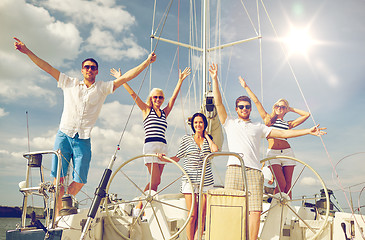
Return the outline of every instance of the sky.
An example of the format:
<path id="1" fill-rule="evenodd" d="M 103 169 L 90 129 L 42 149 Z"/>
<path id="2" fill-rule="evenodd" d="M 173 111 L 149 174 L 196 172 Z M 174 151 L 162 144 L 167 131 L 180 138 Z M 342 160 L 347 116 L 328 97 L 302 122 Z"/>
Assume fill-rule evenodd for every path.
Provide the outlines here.
<path id="1" fill-rule="evenodd" d="M 13 37 L 19 38 L 35 53 L 54 67 L 71 76 L 81 78 L 81 61 L 91 56 L 99 62 L 98 81 L 114 80 L 109 73 L 110 68 L 119 68 L 125 72 L 142 62 L 154 48 L 158 59 L 149 69 L 130 82 L 131 87 L 140 91 L 141 98 L 146 99 L 151 86 L 162 88 L 167 97 L 171 96 L 178 77 L 178 68 L 192 67 L 192 74 L 184 82 L 175 106 L 168 119 L 169 125 L 167 136 L 170 155 L 176 153 L 179 140 L 184 134 L 190 132 L 185 123 L 187 116 L 199 110 L 201 84 L 197 81 L 200 55 L 196 53 L 189 57 L 189 50 L 169 44 L 150 40 L 151 31 L 164 38 L 200 46 L 200 34 L 189 29 L 195 25 L 200 32 L 200 25 L 191 20 L 186 1 L 173 1 L 166 23 L 163 16 L 169 1 L 157 1 L 154 18 L 154 1 L 82 0 L 2 0 L 0 4 L 0 120 L 0 188 L 1 194 L 0 205 L 21 205 L 22 197 L 17 184 L 25 179 L 26 160 L 22 156 L 26 151 L 52 150 L 63 107 L 63 96 L 54 79 L 38 68 L 23 54 L 14 49 Z M 365 29 L 364 22 L 365 2 L 361 0 L 342 1 L 338 0 L 307 1 L 291 0 L 267 0 L 259 3 L 260 17 L 258 21 L 255 1 L 241 1 L 246 5 L 247 14 L 240 1 L 226 0 L 221 2 L 221 14 L 216 14 L 216 2 L 212 1 L 211 21 L 208 45 L 212 47 L 217 45 L 254 37 L 260 34 L 261 39 L 210 53 L 208 61 L 218 63 L 226 107 L 234 117 L 234 100 L 245 93 L 238 81 L 238 76 L 243 76 L 250 87 L 263 101 L 264 108 L 270 113 L 273 104 L 280 98 L 286 98 L 293 107 L 310 111 L 312 115 L 300 128 L 308 128 L 318 123 L 327 128 L 328 134 L 322 137 L 307 136 L 289 140 L 296 156 L 314 168 L 333 191 L 343 208 L 348 208 L 348 202 L 354 201 L 354 206 L 365 205 L 365 195 L 362 191 L 365 186 L 365 127 L 364 97 L 365 83 L 363 79 L 365 71 Z M 132 157 L 141 154 L 144 136 L 141 113 L 125 90 L 121 88 L 107 97 L 98 120 L 92 132 L 92 159 L 88 182 L 84 189 L 91 196 L 120 141 L 122 139 L 115 166 Z M 302 52 L 290 47 L 288 37 L 293 29 L 305 30 L 308 36 L 295 40 Z M 254 107 L 251 118 L 255 121 L 261 121 Z M 296 118 L 295 114 L 287 114 L 287 120 Z M 260 67 L 260 40 L 262 56 L 262 71 Z M 200 18 L 200 3 L 195 14 Z M 220 25 L 216 25 L 216 19 L 220 20 Z M 228 150 L 225 144 L 222 150 Z"/>

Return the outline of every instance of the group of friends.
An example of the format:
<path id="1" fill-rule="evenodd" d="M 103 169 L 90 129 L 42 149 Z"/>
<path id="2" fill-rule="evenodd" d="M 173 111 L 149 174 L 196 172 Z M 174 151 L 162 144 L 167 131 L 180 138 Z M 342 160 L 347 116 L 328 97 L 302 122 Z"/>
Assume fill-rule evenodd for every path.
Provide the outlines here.
<path id="1" fill-rule="evenodd" d="M 111 69 L 111 74 L 116 79 L 112 81 L 95 81 L 98 73 L 98 63 L 92 58 L 85 59 L 81 65 L 82 81 L 64 74 L 36 55 L 19 39 L 15 38 L 14 45 L 16 49 L 25 54 L 40 68 L 55 78 L 64 95 L 64 107 L 54 146 L 55 150 L 60 149 L 62 154 L 61 182 L 63 183 L 66 176 L 69 163 L 73 162 L 73 180 L 65 193 L 65 188 L 61 187 L 59 197 L 66 193 L 75 196 L 86 183 L 91 159 L 91 152 L 90 133 L 97 119 L 103 104 L 107 96 L 123 85 L 142 112 L 145 135 L 143 154 L 157 154 L 157 157 L 145 157 L 144 162 L 151 176 L 151 180 L 145 187 L 145 191 L 150 189 L 156 191 L 161 181 L 161 177 L 166 161 L 164 157 L 167 153 L 167 142 L 165 136 L 167 128 L 167 118 L 173 107 L 184 80 L 190 73 L 190 67 L 179 71 L 179 80 L 166 107 L 162 108 L 165 98 L 163 90 L 156 88 L 151 90 L 145 103 L 126 82 L 138 76 L 143 70 L 156 60 L 156 55 L 153 51 L 141 64 L 123 74 L 120 69 Z M 262 137 L 268 139 L 267 157 L 280 155 L 295 156 L 286 139 L 310 134 L 319 136 L 326 133 L 318 125 L 309 129 L 293 130 L 310 116 L 308 112 L 290 107 L 288 102 L 284 99 L 279 100 L 274 104 L 271 115 L 267 113 L 258 99 L 248 86 L 243 78 L 239 76 L 239 82 L 249 96 L 241 96 L 236 99 L 235 108 L 238 117 L 233 118 L 229 117 L 223 104 L 218 82 L 218 66 L 213 63 L 210 67 L 209 71 L 213 84 L 213 95 L 219 119 L 226 132 L 229 151 L 239 153 L 244 161 L 250 195 L 249 200 L 249 230 L 250 240 L 256 240 L 258 236 L 263 197 L 263 176 L 260 164 L 260 146 Z M 210 153 L 220 150 L 206 130 L 208 125 L 207 118 L 201 113 L 195 113 L 190 119 L 190 123 L 193 133 L 184 135 L 181 140 L 177 154 L 170 158 L 175 161 L 184 160 L 184 168 L 188 174 L 194 187 L 193 191 L 197 192 L 202 172 L 202 160 Z M 291 180 L 295 163 L 286 159 L 276 159 L 271 161 L 271 168 L 278 183 L 274 192 L 280 191 L 290 194 Z M 225 180 L 225 188 L 241 190 L 245 188 L 242 177 L 242 169 L 240 161 L 234 157 L 229 157 L 227 165 Z M 186 229 L 188 239 L 193 240 L 197 232 L 198 220 L 197 208 L 193 212 Z M 198 198 L 192 200 L 192 193 L 186 178 L 182 179 L 181 191 L 185 196 L 187 207 L 190 211 L 192 201 L 198 202 Z M 208 162 L 203 188 L 204 194 L 213 187 L 214 182 L 211 166 Z M 250 116 L 252 109 L 251 100 L 255 104 L 264 123 L 256 123 L 251 121 Z M 58 158 L 53 157 L 51 176 L 56 179 Z M 284 121 L 284 115 L 289 112 L 297 113 L 299 117 L 292 121 Z M 203 208 L 202 227 L 205 223 L 206 201 L 206 195 L 203 194 Z M 140 215 L 139 209 L 143 209 L 140 201 L 133 210 L 135 215 Z M 57 202 L 56 217 L 61 207 L 61 201 Z"/>

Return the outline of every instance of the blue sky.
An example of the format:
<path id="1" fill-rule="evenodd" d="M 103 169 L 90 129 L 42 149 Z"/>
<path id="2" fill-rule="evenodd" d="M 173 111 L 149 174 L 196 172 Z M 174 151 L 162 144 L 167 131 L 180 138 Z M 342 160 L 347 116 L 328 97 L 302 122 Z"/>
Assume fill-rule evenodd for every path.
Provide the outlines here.
<path id="1" fill-rule="evenodd" d="M 28 151 L 27 118 L 29 127 L 29 144 L 32 151 L 52 149 L 62 110 L 63 102 L 62 90 L 58 89 L 54 79 L 40 70 L 24 55 L 14 50 L 12 36 L 18 37 L 39 56 L 61 71 L 67 74 L 81 78 L 81 61 L 88 57 L 94 57 L 99 63 L 100 69 L 97 79 L 105 81 L 114 79 L 109 75 L 109 68 L 119 68 L 124 72 L 142 62 L 151 50 L 150 36 L 152 27 L 153 1 L 136 0 L 132 1 L 100 0 L 87 1 L 75 0 L 41 0 L 37 1 L 11 0 L 2 0 L 0 4 L 0 60 L 0 164 L 0 191 L 8 193 L 0 198 L 0 205 L 21 205 L 21 195 L 18 190 L 18 183 L 25 178 L 25 161 L 22 154 Z M 289 140 L 297 157 L 305 161 L 323 177 L 327 185 L 334 190 L 343 207 L 347 205 L 343 193 L 333 180 L 333 166 L 335 166 L 342 185 L 347 188 L 358 183 L 356 187 L 351 188 L 353 198 L 358 200 L 359 192 L 365 187 L 365 154 L 348 155 L 365 151 L 364 109 L 365 33 L 364 20 L 365 2 L 359 0 L 349 1 L 331 0 L 315 1 L 272 0 L 264 1 L 269 19 L 260 4 L 263 63 L 263 85 L 264 107 L 269 111 L 276 100 L 284 97 L 296 108 L 307 109 L 306 101 L 313 116 L 300 127 L 311 127 L 314 121 L 327 129 L 328 135 L 323 137 L 324 146 L 319 138 L 310 136 Z M 93 158 L 89 175 L 89 183 L 85 189 L 91 196 L 116 147 L 133 103 L 126 91 L 121 88 L 107 98 L 98 121 L 92 133 Z M 236 77 L 242 75 L 255 93 L 261 98 L 258 40 L 222 50 L 220 55 L 211 53 L 210 60 L 218 63 L 227 101 L 226 106 L 234 116 L 234 101 L 237 96 L 245 94 Z M 195 72 L 198 56 L 188 59 L 188 51 L 181 47 L 177 58 L 175 47 L 159 41 L 156 51 L 158 57 L 152 68 L 152 86 L 162 88 L 167 96 L 171 95 L 177 80 L 178 62 L 181 67 L 190 66 Z M 211 24 L 210 46 L 215 46 L 219 35 L 222 44 L 255 36 L 255 32 L 242 6 L 241 1 L 226 0 L 222 2 L 221 24 L 218 32 L 214 20 Z M 170 155 L 176 153 L 179 138 L 185 133 L 184 118 L 199 109 L 194 96 L 200 101 L 199 84 L 189 84 L 194 81 L 191 75 L 184 83 L 175 107 L 169 118 L 168 142 Z M 182 0 L 179 13 L 177 0 L 172 6 L 161 36 L 186 43 L 190 39 L 188 6 Z M 118 155 L 117 164 L 142 151 L 143 131 L 139 109 L 133 111 L 122 141 L 121 151 Z M 285 38 L 293 27 L 307 30 L 314 42 L 304 55 L 295 53 L 285 56 L 278 41 Z M 136 91 L 143 81 L 140 95 L 143 100 L 149 91 L 149 75 L 144 73 L 130 83 Z M 243 1 L 246 5 L 254 26 L 258 30 L 254 1 Z M 159 22 L 167 5 L 167 1 L 157 1 L 155 28 Z M 299 89 L 287 63 L 288 59 L 299 85 Z M 261 121 L 255 108 L 251 119 Z M 216 14 L 214 10 L 210 18 L 215 19 Z M 364 193 L 359 201 L 364 203 Z M 288 115 L 287 120 L 296 116 Z"/>

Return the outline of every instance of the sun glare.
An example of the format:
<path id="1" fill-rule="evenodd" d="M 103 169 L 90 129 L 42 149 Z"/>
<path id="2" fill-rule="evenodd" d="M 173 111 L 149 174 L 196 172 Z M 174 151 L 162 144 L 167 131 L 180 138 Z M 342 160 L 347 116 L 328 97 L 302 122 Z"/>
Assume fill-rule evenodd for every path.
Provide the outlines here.
<path id="1" fill-rule="evenodd" d="M 306 55 L 313 43 L 313 41 L 310 35 L 307 30 L 296 29 L 292 29 L 290 33 L 286 39 L 285 40 L 288 50 L 290 54 L 301 54 Z"/>

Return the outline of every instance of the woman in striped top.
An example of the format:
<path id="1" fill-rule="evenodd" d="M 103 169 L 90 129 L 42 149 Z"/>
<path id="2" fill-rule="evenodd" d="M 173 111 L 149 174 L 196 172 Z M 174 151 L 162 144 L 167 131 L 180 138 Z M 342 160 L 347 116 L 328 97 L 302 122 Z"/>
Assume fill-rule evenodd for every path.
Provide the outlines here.
<path id="1" fill-rule="evenodd" d="M 242 86 L 244 87 L 248 94 L 255 104 L 265 124 L 273 128 L 284 130 L 291 129 L 301 124 L 309 118 L 310 113 L 303 110 L 290 107 L 288 101 L 284 99 L 280 99 L 273 105 L 271 114 L 267 113 L 256 96 L 247 85 L 244 79 L 240 77 L 239 79 Z M 278 183 L 275 189 L 275 193 L 280 191 L 289 194 L 290 199 L 292 195 L 291 188 L 292 177 L 296 161 L 291 160 L 282 158 L 283 159 L 277 159 L 269 160 Z M 289 156 L 294 157 L 294 154 L 289 144 L 286 139 L 272 138 L 268 138 L 268 144 L 267 157 L 280 156 Z M 294 120 L 289 121 L 285 121 L 284 117 L 288 112 L 292 112 L 301 115 Z"/>
<path id="2" fill-rule="evenodd" d="M 170 158 L 177 162 L 183 158 L 184 160 L 183 166 L 189 177 L 193 185 L 194 193 L 198 193 L 202 173 L 203 161 L 204 159 L 209 153 L 218 151 L 218 147 L 207 134 L 206 130 L 208 123 L 204 114 L 196 112 L 190 120 L 190 124 L 194 134 L 192 135 L 188 134 L 183 137 L 180 143 L 178 152 L 175 157 Z M 198 208 L 198 196 L 195 194 L 195 202 L 193 214 L 186 227 L 188 239 L 193 240 L 198 226 L 197 220 L 198 216 L 197 210 Z M 185 197 L 187 208 L 190 212 L 192 200 L 191 189 L 185 177 L 182 180 L 181 191 Z M 204 193 L 209 189 L 213 188 L 214 181 L 210 163 L 209 161 L 206 168 L 203 191 Z M 203 195 L 203 203 L 202 232 L 205 224 L 206 204 L 206 196 Z"/>
<path id="3" fill-rule="evenodd" d="M 190 68 L 186 67 L 182 73 L 179 69 L 179 79 L 172 96 L 165 108 L 161 109 L 161 105 L 163 104 L 165 97 L 163 92 L 161 89 L 157 88 L 152 89 L 145 104 L 141 99 L 128 84 L 122 84 L 132 97 L 142 112 L 143 118 L 143 122 L 145 133 L 145 140 L 143 150 L 143 154 L 149 154 L 162 153 L 167 154 L 167 143 L 165 137 L 165 132 L 167 128 L 167 123 L 166 119 L 173 107 L 184 80 L 190 73 Z M 146 185 L 144 192 L 150 189 L 156 191 L 160 182 L 165 162 L 163 162 L 156 157 L 146 157 L 144 160 L 149 172 L 151 175 L 151 182 Z M 119 71 L 111 68 L 111 75 L 117 78 L 121 75 L 120 68 Z M 142 209 L 142 202 L 139 202 L 135 209 Z"/>

